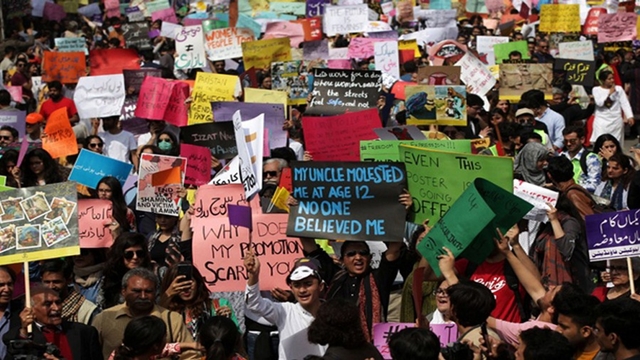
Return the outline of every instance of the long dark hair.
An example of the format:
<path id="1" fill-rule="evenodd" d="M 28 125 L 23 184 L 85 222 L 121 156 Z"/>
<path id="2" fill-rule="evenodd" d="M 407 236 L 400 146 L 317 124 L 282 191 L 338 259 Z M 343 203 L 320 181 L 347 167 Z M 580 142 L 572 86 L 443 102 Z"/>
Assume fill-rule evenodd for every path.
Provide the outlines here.
<path id="1" fill-rule="evenodd" d="M 242 343 L 242 337 L 235 323 L 229 318 L 221 316 L 214 316 L 207 320 L 200 330 L 199 339 L 200 344 L 206 349 L 206 360 L 229 360 L 237 353 L 242 356 L 246 356 Z"/>
<path id="2" fill-rule="evenodd" d="M 206 310 L 206 314 L 211 314 L 211 309 L 210 292 L 207 287 L 202 276 L 196 267 L 192 265 L 192 279 L 195 283 L 195 294 L 192 300 L 188 302 L 185 302 L 177 295 L 169 299 L 168 309 L 177 312 L 181 313 L 187 309 L 191 311 L 192 318 L 199 318 Z M 160 293 L 165 293 L 173 281 L 178 275 L 178 264 L 175 264 L 168 268 L 162 280 Z M 183 262 L 180 264 L 191 264 L 188 262 Z"/>
<path id="3" fill-rule="evenodd" d="M 308 331 L 308 338 L 309 342 L 323 345 L 336 346 L 342 346 L 346 348 L 356 348 L 366 343 L 366 339 L 360 323 L 358 307 L 354 303 L 342 298 L 333 298 L 323 303 L 319 308 L 317 315 L 311 324 Z"/>
<path id="4" fill-rule="evenodd" d="M 142 234 L 129 232 L 122 232 L 115 240 L 108 252 L 104 272 L 104 281 L 103 285 L 104 299 L 105 303 L 103 308 L 107 308 L 118 304 L 121 287 L 121 282 L 122 278 L 129 269 L 124 265 L 124 255 L 125 249 L 139 245 L 146 254 L 140 266 L 151 270 L 151 261 L 148 249 L 147 240 Z"/>
<path id="5" fill-rule="evenodd" d="M 131 230 L 131 227 L 127 218 L 128 208 L 123 194 L 122 187 L 120 183 L 116 178 L 111 176 L 108 176 L 101 179 L 98 184 L 96 188 L 96 192 L 100 184 L 104 184 L 108 186 L 111 190 L 112 213 L 113 219 L 117 221 L 119 225 L 123 232 L 127 232 Z"/>
<path id="6" fill-rule="evenodd" d="M 159 144 L 159 139 L 161 135 L 166 135 L 170 138 L 172 142 L 172 146 L 171 149 L 167 150 L 160 150 L 160 154 L 165 155 L 174 156 L 178 156 L 180 151 L 179 149 L 179 145 L 177 137 L 171 132 L 166 130 L 158 134 L 158 139 L 155 144 Z"/>
<path id="7" fill-rule="evenodd" d="M 66 180 L 62 174 L 60 166 L 51 156 L 47 151 L 39 148 L 32 150 L 26 154 L 23 162 L 20 167 L 22 176 L 22 184 L 26 187 L 41 185 L 38 182 L 37 175 L 31 170 L 30 161 L 31 157 L 35 157 L 43 162 L 44 172 L 43 177 L 46 184 L 51 184 L 63 182 Z"/>
<path id="8" fill-rule="evenodd" d="M 618 163 L 621 168 L 627 171 L 621 178 L 621 183 L 626 190 L 634 177 L 635 172 L 634 163 L 635 163 L 633 159 L 626 155 L 616 153 L 609 158 L 607 162 L 607 167 L 609 162 L 614 162 Z M 608 177 L 608 173 L 605 168 L 603 171 L 602 181 L 612 180 Z"/>
<path id="9" fill-rule="evenodd" d="M 167 327 L 163 320 L 155 316 L 147 315 L 132 319 L 126 326 L 121 344 L 115 350 L 114 360 L 128 360 L 147 353 L 155 346 L 165 344 L 167 332 Z M 158 346 L 160 352 L 164 346 Z"/>

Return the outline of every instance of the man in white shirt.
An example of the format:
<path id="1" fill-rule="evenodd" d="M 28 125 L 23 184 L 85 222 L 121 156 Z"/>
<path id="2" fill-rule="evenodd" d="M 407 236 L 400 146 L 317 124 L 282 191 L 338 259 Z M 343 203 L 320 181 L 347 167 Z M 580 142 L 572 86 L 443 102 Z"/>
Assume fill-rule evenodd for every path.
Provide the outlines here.
<path id="1" fill-rule="evenodd" d="M 118 115 L 102 118 L 102 126 L 104 131 L 97 134 L 104 140 L 104 154 L 114 159 L 128 163 L 132 163 L 134 165 L 134 169 L 138 169 L 138 159 L 136 155 L 137 148 L 135 138 L 133 134 L 127 131 L 122 130 L 119 124 L 119 117 Z M 94 134 L 97 133 L 97 127 L 94 122 Z"/>

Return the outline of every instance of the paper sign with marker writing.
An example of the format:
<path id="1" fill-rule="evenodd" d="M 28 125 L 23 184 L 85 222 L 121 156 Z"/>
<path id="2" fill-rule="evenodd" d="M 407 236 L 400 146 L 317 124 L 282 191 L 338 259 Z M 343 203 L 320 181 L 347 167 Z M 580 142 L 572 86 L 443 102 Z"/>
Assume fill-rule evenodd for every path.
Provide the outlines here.
<path id="1" fill-rule="evenodd" d="M 287 230 L 288 236 L 353 240 L 402 241 L 404 229 L 404 216 L 403 205 L 398 202 L 398 197 L 406 187 L 406 178 L 403 163 L 338 162 L 315 162 L 299 162 L 292 165 L 293 197 L 298 200 L 299 205 L 291 208 Z"/>
<path id="2" fill-rule="evenodd" d="M 332 36 L 340 34 L 358 33 L 366 31 L 369 22 L 368 13 L 368 8 L 366 4 L 360 4 L 356 5 L 336 6 L 324 5 L 323 32 L 328 36 Z"/>
<path id="3" fill-rule="evenodd" d="M 124 185 L 132 169 L 132 165 L 85 149 L 82 149 L 69 176 L 69 180 L 73 181 L 86 186 L 92 189 L 96 189 L 99 182 L 103 177 L 112 176 L 119 180 L 121 185 Z"/>
<path id="4" fill-rule="evenodd" d="M 210 61 L 229 59 L 242 57 L 242 43 L 247 42 L 256 41 L 252 30 L 244 28 L 229 28 L 217 29 L 213 28 L 213 20 L 205 20 L 203 24 L 205 43 L 205 50 Z"/>
<path id="5" fill-rule="evenodd" d="M 152 21 L 161 20 L 164 22 L 167 22 L 175 24 L 179 22 L 177 18 L 176 17 L 175 12 L 172 8 L 168 8 L 166 9 L 159 10 L 153 12 L 151 18 L 152 16 Z"/>
<path id="6" fill-rule="evenodd" d="M 26 114 L 24 111 L 6 110 L 0 110 L 0 126 L 10 126 L 14 128 L 18 131 L 20 139 L 25 136 L 25 124 Z"/>
<path id="7" fill-rule="evenodd" d="M 112 204 L 110 200 L 90 199 L 79 199 L 78 204 L 79 242 L 81 248 L 109 248 L 113 243 L 113 239 L 109 225 L 112 221 Z"/>
<path id="8" fill-rule="evenodd" d="M 260 190 L 262 184 L 257 181 L 257 177 L 253 169 L 251 157 L 242 122 L 242 117 L 239 109 L 233 116 L 232 120 L 233 124 L 237 148 L 241 181 L 246 193 L 247 199 Z"/>
<path id="9" fill-rule="evenodd" d="M 191 95 L 193 100 L 189 108 L 188 123 L 189 125 L 198 123 L 209 122 L 213 120 L 213 114 L 211 106 L 211 102 L 234 100 L 235 91 L 240 82 L 238 76 L 207 73 L 203 72 L 199 72 L 196 76 L 195 84 Z"/>
<path id="10" fill-rule="evenodd" d="M 373 343 L 376 347 L 384 359 L 392 359 L 390 352 L 388 343 L 392 335 L 406 328 L 415 328 L 415 323 L 396 323 L 390 322 L 388 323 L 377 323 L 373 324 Z M 431 324 L 429 328 L 440 339 L 440 347 L 446 347 L 449 343 L 456 342 L 458 337 L 458 331 L 457 327 L 453 322 L 448 324 Z"/>
<path id="11" fill-rule="evenodd" d="M 184 26 L 175 36 L 176 51 L 178 55 L 175 60 L 174 65 L 175 69 L 182 70 L 198 68 L 203 68 L 207 66 L 206 61 L 206 57 L 204 43 L 204 37 L 202 25 Z"/>
<path id="12" fill-rule="evenodd" d="M 417 10 L 414 10 L 414 14 L 416 17 L 424 22 L 426 28 L 434 28 L 455 27 L 457 26 L 456 15 L 457 11 L 454 9 L 441 10 L 433 9 L 421 9 Z"/>
<path id="13" fill-rule="evenodd" d="M 471 140 L 383 140 L 375 140 L 371 141 L 360 141 L 360 161 L 374 161 L 379 162 L 393 161 L 395 162 L 400 161 L 399 145 L 404 145 L 435 150 L 453 152 L 463 154 L 471 154 Z"/>
<path id="14" fill-rule="evenodd" d="M 285 38 L 276 38 L 270 39 L 245 42 L 241 44 L 245 68 L 255 67 L 257 69 L 269 69 L 272 62 L 291 60 L 291 51 L 289 39 Z"/>
<path id="15" fill-rule="evenodd" d="M 386 39 L 368 38 L 364 38 L 359 37 L 352 39 L 350 43 L 349 43 L 347 56 L 348 58 L 367 59 L 370 57 L 374 56 L 374 44 L 378 42 L 382 42 Z"/>
<path id="16" fill-rule="evenodd" d="M 554 62 L 554 72 L 564 74 L 564 78 L 569 84 L 576 85 L 581 85 L 586 87 L 590 87 L 594 86 L 595 78 L 595 61 L 572 60 L 566 59 L 556 59 Z"/>
<path id="17" fill-rule="evenodd" d="M 448 248 L 456 258 L 461 256 L 477 264 L 481 263 L 490 254 L 494 247 L 493 239 L 497 237 L 496 227 L 504 233 L 533 207 L 532 205 L 494 184 L 482 178 L 476 178 L 465 190 L 446 213 L 436 224 L 420 243 L 417 249 L 429 262 L 434 264 L 438 262 L 437 256 L 444 253 L 443 247 Z M 433 271 L 440 277 L 440 269 L 434 266 Z M 473 223 L 464 219 L 474 218 Z"/>
<path id="18" fill-rule="evenodd" d="M 261 187 L 263 177 L 262 164 L 262 160 L 264 156 L 264 136 L 265 132 L 264 123 L 264 114 L 261 114 L 251 119 L 246 119 L 242 120 L 242 126 L 247 147 L 250 157 L 252 169 L 256 177 L 256 180 L 260 187 Z"/>
<path id="19" fill-rule="evenodd" d="M 384 42 L 378 42 L 374 43 L 374 51 L 376 70 L 383 71 L 381 72 L 387 73 L 399 79 L 400 75 L 399 65 L 398 46 L 397 41 L 386 41 Z"/>
<path id="20" fill-rule="evenodd" d="M 281 104 L 286 107 L 288 100 L 288 96 L 286 92 L 279 91 L 273 90 L 260 89 L 248 88 L 244 88 L 245 96 L 245 102 L 263 103 L 276 104 Z"/>
<path id="21" fill-rule="evenodd" d="M 171 39 L 175 39 L 177 33 L 181 32 L 183 27 L 180 25 L 172 23 L 167 22 L 163 22 L 161 27 L 161 31 L 160 36 L 166 37 Z"/>
<path id="22" fill-rule="evenodd" d="M 268 143 L 270 149 L 285 147 L 287 140 L 287 132 L 281 128 L 284 120 L 284 104 L 272 103 L 256 103 L 249 101 L 249 97 L 245 94 L 245 102 L 217 102 L 212 104 L 214 117 L 217 123 L 227 121 L 232 119 L 235 112 L 239 110 L 243 119 L 252 119 L 264 113 L 264 125 L 268 132 L 268 136 L 264 137 L 265 143 Z M 254 89 L 259 91 L 263 89 Z"/>
<path id="23" fill-rule="evenodd" d="M 480 177 L 484 178 L 511 192 L 513 188 L 513 159 L 506 157 L 493 157 L 445 152 L 438 151 L 401 145 L 399 151 L 399 158 L 406 164 L 409 191 L 412 195 L 416 216 L 415 223 L 421 223 L 428 218 L 432 224 L 442 217 L 466 188 L 470 186 L 475 178 Z"/>
<path id="24" fill-rule="evenodd" d="M 131 95 L 138 95 L 142 86 L 144 79 L 148 76 L 159 78 L 163 77 L 162 76 L 162 70 L 153 68 L 142 68 L 144 69 L 130 70 L 123 70 L 124 82 L 128 97 L 131 97 Z"/>
<path id="25" fill-rule="evenodd" d="M 76 105 L 80 118 L 97 118 L 120 115 L 125 99 L 125 91 L 124 78 L 121 73 L 120 75 L 114 75 L 90 76 L 80 78 L 76 87 L 73 100 Z"/>
<path id="26" fill-rule="evenodd" d="M 580 9 L 580 4 L 545 4 L 541 6 L 539 31 L 544 32 L 581 32 Z"/>
<path id="27" fill-rule="evenodd" d="M 381 124 L 377 109 L 370 109 L 362 111 L 333 116 L 320 117 L 304 116 L 302 122 L 305 129 L 305 141 L 306 149 L 314 155 L 314 160 L 319 161 L 359 161 L 359 144 L 360 140 L 372 140 L 378 138 L 373 129 L 381 127 Z"/>
<path id="28" fill-rule="evenodd" d="M 375 107 L 381 87 L 382 79 L 381 73 L 376 71 L 343 70 L 327 69 L 314 69 L 313 89 L 312 98 L 304 115 L 330 115 L 343 113 L 346 111 L 358 111 Z"/>
<path id="29" fill-rule="evenodd" d="M 198 186 L 206 184 L 211 180 L 211 151 L 206 147 L 182 143 L 180 145 L 180 154 L 187 159 L 187 164 L 185 176 L 185 184 Z"/>
<path id="30" fill-rule="evenodd" d="M 85 53 L 81 52 L 55 52 L 45 51 L 44 54 L 42 80 L 46 82 L 57 80 L 65 84 L 76 83 L 80 77 L 86 75 Z"/>
<path id="31" fill-rule="evenodd" d="M 478 36 L 476 48 L 479 54 L 486 54 L 488 64 L 495 64 L 496 58 L 494 50 L 494 46 L 497 44 L 509 43 L 509 37 L 503 36 Z"/>
<path id="32" fill-rule="evenodd" d="M 594 61 L 593 43 L 590 41 L 579 41 L 575 42 L 563 42 L 558 44 L 559 52 L 557 58 L 581 60 L 590 61 Z"/>
<path id="33" fill-rule="evenodd" d="M 121 25 L 123 26 L 121 27 L 125 41 L 127 47 L 134 47 L 141 50 L 152 50 L 152 45 L 150 39 L 149 25 L 145 22 L 135 22 L 131 23 L 127 23 Z"/>
<path id="34" fill-rule="evenodd" d="M 232 122 L 217 122 L 213 123 L 208 123 L 198 124 L 182 127 L 180 135 L 183 143 L 204 147 L 208 148 L 211 156 L 221 159 L 231 159 L 238 154 L 234 130 Z"/>
<path id="35" fill-rule="evenodd" d="M 637 30 L 637 15 L 634 13 L 619 12 L 621 13 L 605 14 L 601 14 L 599 17 L 598 32 L 598 43 L 615 42 L 629 41 L 636 40 Z"/>
<path id="36" fill-rule="evenodd" d="M 142 154 L 140 161 L 138 188 L 138 193 L 136 207 L 137 211 L 144 211 L 173 216 L 178 216 L 180 211 L 180 197 L 178 192 L 184 183 L 184 176 L 186 169 L 186 159 L 182 157 L 178 157 L 150 154 Z M 174 176 L 177 169 L 178 177 Z M 153 184 L 163 183 L 163 185 L 155 185 Z M 158 179 L 159 175 L 164 179 Z"/>
<path id="37" fill-rule="evenodd" d="M 268 22 L 265 29 L 263 39 L 288 38 L 289 40 L 290 47 L 294 49 L 298 49 L 300 44 L 305 40 L 305 31 L 304 24 L 291 21 L 277 21 L 275 22 Z"/>
<path id="38" fill-rule="evenodd" d="M 44 131 L 48 135 L 42 139 L 42 148 L 48 152 L 55 159 L 71 155 L 74 155 L 78 153 L 77 142 L 76 137 L 71 126 L 67 113 L 67 108 L 64 107 L 53 112 L 48 118 Z"/>
<path id="39" fill-rule="evenodd" d="M 547 211 L 549 208 L 546 203 L 551 203 L 554 207 L 556 204 L 558 199 L 559 193 L 536 185 L 519 180 L 514 179 L 513 189 L 514 195 L 528 202 L 534 206 L 532 210 L 523 217 L 528 220 L 533 220 L 541 222 L 546 222 L 548 218 L 547 215 Z"/>
<path id="40" fill-rule="evenodd" d="M 489 69 L 479 60 L 474 56 L 468 53 L 463 56 L 463 58 L 454 65 L 461 67 L 461 80 L 470 88 L 468 92 L 479 95 L 484 95 L 492 89 L 496 82 L 496 80 Z"/>
<path id="41" fill-rule="evenodd" d="M 135 112 L 136 117 L 155 120 L 164 120 L 176 126 L 182 126 L 186 125 L 188 121 L 187 114 L 187 106 L 185 103 L 189 96 L 189 87 L 186 83 L 169 80 L 157 77 L 148 76 L 144 78 L 141 88 Z"/>
<path id="42" fill-rule="evenodd" d="M 640 256 L 640 210 L 631 210 L 590 215 L 586 216 L 586 226 L 588 249 L 589 257 L 590 261 L 598 261 L 610 259 L 617 259 Z"/>
<path id="43" fill-rule="evenodd" d="M 84 37 L 79 37 L 77 38 L 55 38 L 55 45 L 58 51 L 63 52 L 86 52 L 86 41 Z"/>
<path id="44" fill-rule="evenodd" d="M 246 273 L 243 266 L 243 259 L 250 249 L 248 228 L 229 225 L 228 204 L 247 206 L 246 196 L 242 185 L 203 185 L 198 190 L 194 204 L 195 212 L 192 218 L 193 236 L 193 262 L 203 276 L 205 282 L 210 291 L 240 291 L 246 287 Z M 260 288 L 266 290 L 286 286 L 286 278 L 293 268 L 295 260 L 303 256 L 302 249 L 298 239 L 290 238 L 285 234 L 287 214 L 262 214 L 252 213 L 253 242 L 251 246 L 261 263 Z"/>

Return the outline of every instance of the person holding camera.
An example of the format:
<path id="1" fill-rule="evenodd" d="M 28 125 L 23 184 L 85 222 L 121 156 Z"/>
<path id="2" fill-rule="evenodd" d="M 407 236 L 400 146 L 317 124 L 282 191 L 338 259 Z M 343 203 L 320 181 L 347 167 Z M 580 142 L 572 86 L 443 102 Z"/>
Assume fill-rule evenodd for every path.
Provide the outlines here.
<path id="1" fill-rule="evenodd" d="M 35 358 L 43 358 L 49 360 L 64 360 L 83 359 L 102 360 L 103 358 L 97 330 L 92 327 L 81 323 L 65 321 L 62 318 L 62 301 L 59 295 L 53 290 L 43 286 L 32 291 L 31 298 L 31 307 L 26 307 L 20 314 L 21 326 L 10 330 L 4 335 L 3 340 L 8 347 L 8 353 L 4 360 L 11 360 L 15 358 L 21 358 L 21 355 L 31 355 Z M 28 332 L 31 325 L 31 333 Z"/>

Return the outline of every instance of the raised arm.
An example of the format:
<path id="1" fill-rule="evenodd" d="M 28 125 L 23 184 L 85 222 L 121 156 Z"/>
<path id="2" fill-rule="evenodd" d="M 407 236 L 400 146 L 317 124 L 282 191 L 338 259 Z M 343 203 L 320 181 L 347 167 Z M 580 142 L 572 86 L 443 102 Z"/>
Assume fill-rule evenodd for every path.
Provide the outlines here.
<path id="1" fill-rule="evenodd" d="M 546 292 L 540 280 L 527 269 L 515 254 L 510 251 L 508 239 L 497 229 L 500 238 L 494 240 L 498 249 L 502 252 L 513 269 L 520 282 L 535 302 L 544 296 Z"/>

